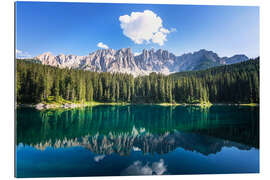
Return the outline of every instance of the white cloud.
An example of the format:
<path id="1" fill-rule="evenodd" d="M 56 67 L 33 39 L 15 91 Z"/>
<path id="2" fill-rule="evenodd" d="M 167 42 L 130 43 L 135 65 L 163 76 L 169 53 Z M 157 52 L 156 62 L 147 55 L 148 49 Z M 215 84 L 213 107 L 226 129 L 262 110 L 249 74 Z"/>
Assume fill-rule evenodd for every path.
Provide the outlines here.
<path id="1" fill-rule="evenodd" d="M 159 162 L 154 162 L 152 165 L 153 172 L 154 172 L 158 175 L 160 175 L 164 174 L 167 170 L 165 165 L 164 164 L 164 160 L 162 159 L 161 158 Z"/>
<path id="2" fill-rule="evenodd" d="M 137 56 L 141 54 L 140 52 L 134 52 L 134 56 Z"/>
<path id="3" fill-rule="evenodd" d="M 162 19 L 153 12 L 149 10 L 145 10 L 144 12 L 133 12 L 129 15 L 124 15 L 119 17 L 120 25 L 123 31 L 123 34 L 128 37 L 137 44 L 141 44 L 145 42 L 148 43 L 152 42 L 155 43 L 159 44 L 161 46 L 163 45 L 165 41 L 167 41 L 166 37 L 170 32 L 169 30 L 163 27 L 162 23 Z"/>
<path id="4" fill-rule="evenodd" d="M 105 158 L 105 155 L 97 155 L 99 156 L 95 156 L 94 159 L 95 162 L 98 162 Z"/>
<path id="5" fill-rule="evenodd" d="M 109 47 L 105 44 L 104 44 L 101 42 L 100 41 L 97 45 L 99 48 L 108 49 Z"/>
<path id="6" fill-rule="evenodd" d="M 167 34 L 171 32 L 169 30 L 164 28 L 160 28 L 160 32 L 165 33 L 163 34 Z"/>
<path id="7" fill-rule="evenodd" d="M 160 159 L 160 161 L 152 163 L 152 168 L 150 164 L 150 167 L 148 161 L 144 166 L 143 163 L 140 161 L 136 161 L 128 167 L 128 168 L 121 172 L 122 175 L 151 175 L 155 174 L 160 175 L 164 174 L 167 170 L 167 168 L 164 164 L 164 160 L 162 159 Z"/>
<path id="8" fill-rule="evenodd" d="M 141 161 L 136 161 L 121 173 L 123 175 L 152 175 L 152 169 L 147 165 L 149 164 L 143 165 Z"/>
<path id="9" fill-rule="evenodd" d="M 133 147 L 133 151 L 140 151 L 142 150 L 138 147 Z"/>
<path id="10" fill-rule="evenodd" d="M 32 57 L 28 52 L 24 52 L 21 50 L 16 49 L 16 58 L 22 59 L 27 58 L 32 58 Z"/>
<path id="11" fill-rule="evenodd" d="M 164 41 L 167 41 L 166 36 L 166 34 L 162 32 L 158 32 L 154 34 L 152 38 L 152 42 L 155 43 L 159 44 L 161 47 L 164 43 Z"/>
<path id="12" fill-rule="evenodd" d="M 22 51 L 17 49 L 16 50 L 16 54 L 18 54 L 22 53 Z"/>

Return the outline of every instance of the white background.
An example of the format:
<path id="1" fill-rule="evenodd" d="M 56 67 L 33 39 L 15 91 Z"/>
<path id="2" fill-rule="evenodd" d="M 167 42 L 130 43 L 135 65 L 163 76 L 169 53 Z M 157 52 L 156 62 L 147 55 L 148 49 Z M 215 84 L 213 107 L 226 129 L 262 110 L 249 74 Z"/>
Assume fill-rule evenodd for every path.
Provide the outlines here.
<path id="1" fill-rule="evenodd" d="M 99 2 L 138 3 L 148 3 L 171 4 L 196 4 L 219 5 L 243 5 L 260 6 L 260 78 L 260 149 L 260 174 L 241 174 L 219 175 L 197 175 L 165 176 L 147 176 L 109 177 L 91 177 L 93 180 L 113 179 L 114 180 L 118 179 L 123 180 L 129 179 L 134 180 L 139 178 L 143 180 L 148 179 L 163 180 L 169 178 L 173 180 L 180 179 L 205 179 L 209 180 L 216 179 L 222 180 L 233 179 L 270 179 L 270 164 L 269 157 L 270 151 L 269 147 L 270 141 L 270 104 L 269 106 L 270 98 L 270 58 L 269 54 L 270 50 L 269 38 L 270 32 L 270 5 L 269 0 L 165 0 L 161 1 L 157 0 L 103 0 Z M 0 84 L 0 134 L 0 174 L 1 180 L 11 179 L 15 179 L 14 176 L 14 0 L 1 0 L 0 11 L 0 63 L 0 75 L 1 79 Z M 83 178 L 56 178 L 60 180 L 65 179 L 89 179 L 90 177 Z M 80 2 L 98 2 L 98 0 L 80 0 Z M 66 1 L 75 2 L 75 0 L 55 0 L 58 1 Z M 44 179 L 53 179 L 51 178 L 41 178 Z"/>

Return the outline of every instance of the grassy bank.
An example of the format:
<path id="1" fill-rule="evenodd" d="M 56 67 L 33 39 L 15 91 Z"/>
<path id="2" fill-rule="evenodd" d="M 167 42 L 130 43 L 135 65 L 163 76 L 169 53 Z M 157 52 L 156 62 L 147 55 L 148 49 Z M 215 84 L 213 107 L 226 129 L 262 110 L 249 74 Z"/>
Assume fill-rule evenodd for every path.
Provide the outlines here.
<path id="1" fill-rule="evenodd" d="M 166 102 L 162 103 L 146 103 L 138 102 L 134 103 L 120 102 L 99 102 L 93 101 L 89 102 L 85 101 L 69 101 L 62 98 L 60 98 L 56 99 L 55 97 L 51 96 L 45 101 L 43 101 L 37 104 L 18 104 L 18 106 L 33 107 L 40 110 L 45 109 L 49 109 L 68 108 L 78 108 L 102 105 L 110 105 L 114 106 L 125 105 L 141 105 L 139 104 L 145 105 L 149 105 L 168 106 L 198 106 L 202 108 L 208 108 L 212 106 L 213 105 L 230 105 L 249 106 L 258 106 L 260 105 L 255 103 L 241 104 L 230 103 L 218 104 L 212 104 L 210 101 L 204 102 L 197 103 L 199 102 L 193 103 L 175 103 L 177 102 L 170 103 Z"/>
<path id="2" fill-rule="evenodd" d="M 249 103 L 247 104 L 238 104 L 241 106 L 249 106 L 254 107 L 255 106 L 259 106 L 259 104 L 257 103 Z"/>
<path id="3" fill-rule="evenodd" d="M 41 110 L 45 109 L 49 109 L 70 108 L 79 108 L 91 106 L 106 105 L 127 105 L 130 103 L 122 102 L 99 102 L 93 101 L 89 102 L 85 101 L 72 101 L 66 100 L 60 97 L 56 99 L 55 97 L 51 96 L 47 98 L 48 99 L 37 104 L 23 104 L 22 106 L 34 107 L 37 109 Z"/>
<path id="4" fill-rule="evenodd" d="M 162 103 L 158 103 L 155 105 L 166 106 L 186 106 L 190 105 L 199 106 L 203 108 L 206 107 L 211 107 L 213 104 L 208 101 L 204 102 L 201 102 L 195 101 L 191 103 L 175 103 L 177 102 L 169 103 L 168 102 Z"/>
<path id="5" fill-rule="evenodd" d="M 58 105 L 71 104 L 84 105 L 88 106 L 103 105 L 126 105 L 129 103 L 121 102 L 102 102 L 90 101 L 92 102 L 84 101 L 72 101 L 66 100 L 60 97 L 57 99 L 54 98 L 56 97 L 50 96 L 47 100 L 42 102 L 44 104 L 53 104 Z"/>

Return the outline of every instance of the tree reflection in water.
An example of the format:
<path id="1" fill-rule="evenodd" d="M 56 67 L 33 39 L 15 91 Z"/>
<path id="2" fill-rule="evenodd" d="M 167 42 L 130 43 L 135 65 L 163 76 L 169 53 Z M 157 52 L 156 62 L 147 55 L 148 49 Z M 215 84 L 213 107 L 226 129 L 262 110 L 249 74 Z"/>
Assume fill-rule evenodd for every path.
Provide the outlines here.
<path id="1" fill-rule="evenodd" d="M 140 150 L 144 153 L 152 153 L 164 154 L 174 150 L 179 147 L 192 151 L 196 151 L 204 155 L 207 155 L 221 151 L 222 147 L 236 147 L 239 149 L 249 149 L 252 147 L 259 148 L 259 107 L 224 106 L 213 106 L 207 109 L 194 106 L 185 106 L 169 107 L 141 105 L 135 106 L 99 106 L 80 109 L 39 111 L 29 108 L 21 108 L 17 110 L 17 144 L 29 145 L 42 150 L 49 146 L 54 148 L 80 146 L 84 147 L 97 154 L 105 155 L 115 153 L 122 155 L 128 155 L 133 151 Z M 100 156 L 97 161 L 101 158 Z"/>

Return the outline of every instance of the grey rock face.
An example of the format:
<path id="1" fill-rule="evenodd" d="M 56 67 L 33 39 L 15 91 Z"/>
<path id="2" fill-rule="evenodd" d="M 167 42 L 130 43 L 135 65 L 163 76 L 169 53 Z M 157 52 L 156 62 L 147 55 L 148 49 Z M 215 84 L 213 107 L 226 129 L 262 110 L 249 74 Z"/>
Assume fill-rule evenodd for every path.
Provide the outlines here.
<path id="1" fill-rule="evenodd" d="M 155 52 L 153 49 L 149 50 L 150 51 L 144 49 L 141 55 L 135 56 L 135 61 L 139 69 L 141 69 L 147 74 L 151 73 L 152 72 L 159 72 L 165 74 L 169 74 L 173 68 L 174 65 L 176 61 L 176 56 L 171 53 L 167 52 L 169 51 L 159 49 Z"/>
<path id="2" fill-rule="evenodd" d="M 87 70 L 91 71 L 100 72 L 115 72 L 126 73 L 131 74 L 135 76 L 142 75 L 147 75 L 153 72 L 168 74 L 176 72 L 185 71 L 206 69 L 212 67 L 221 65 L 230 64 L 236 63 L 248 60 L 248 57 L 244 55 L 237 55 L 230 57 L 225 57 L 221 58 L 215 53 L 211 51 L 203 50 L 205 49 L 192 53 L 184 54 L 180 56 L 176 56 L 172 53 L 165 50 L 160 49 L 156 51 L 154 49 L 148 50 L 144 49 L 140 55 L 135 56 L 130 48 L 123 48 L 118 50 L 110 49 L 100 49 L 86 56 L 66 55 L 61 54 L 54 57 L 51 53 L 45 53 L 34 58 L 36 60 L 40 61 L 42 64 L 54 66 L 61 68 L 67 68 Z"/>
<path id="3" fill-rule="evenodd" d="M 247 61 L 249 58 L 245 55 L 235 55 L 229 58 L 225 58 L 226 65 L 227 64 L 233 64 L 243 62 L 243 61 Z"/>

